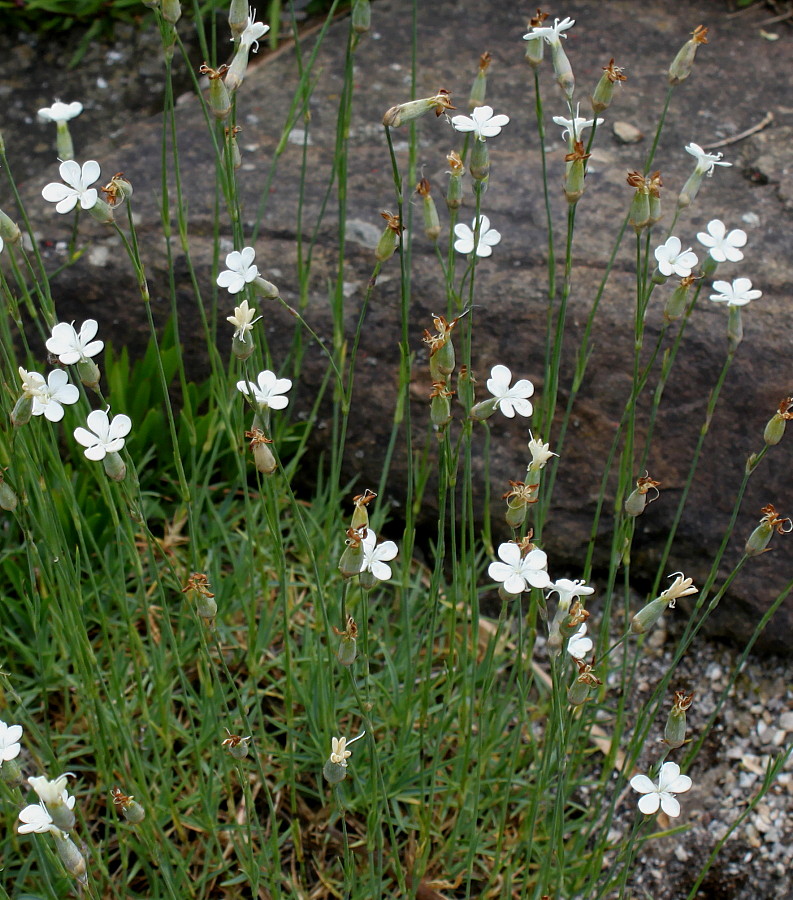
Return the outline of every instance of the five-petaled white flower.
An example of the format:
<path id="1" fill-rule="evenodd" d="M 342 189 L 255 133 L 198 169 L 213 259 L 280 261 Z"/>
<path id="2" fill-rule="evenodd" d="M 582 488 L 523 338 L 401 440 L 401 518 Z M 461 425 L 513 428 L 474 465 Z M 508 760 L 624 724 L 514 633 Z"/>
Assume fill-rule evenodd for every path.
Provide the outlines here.
<path id="1" fill-rule="evenodd" d="M 249 8 L 248 20 L 245 28 L 240 38 L 241 45 L 250 48 L 253 44 L 253 51 L 258 53 L 258 40 L 266 34 L 271 29 L 269 25 L 255 21 L 256 15 L 256 9 Z"/>
<path id="2" fill-rule="evenodd" d="M 19 755 L 21 748 L 20 741 L 22 736 L 23 730 L 20 725 L 7 725 L 4 721 L 0 720 L 0 768 L 3 762 L 14 760 Z"/>
<path id="3" fill-rule="evenodd" d="M 108 453 L 117 453 L 125 446 L 125 438 L 130 432 L 132 425 L 131 419 L 123 414 L 116 415 L 111 422 L 106 410 L 93 410 L 87 417 L 88 430 L 82 427 L 75 429 L 74 436 L 78 443 L 85 447 L 84 454 L 91 461 L 102 461 Z"/>
<path id="4" fill-rule="evenodd" d="M 465 133 L 474 132 L 477 140 L 483 141 L 487 138 L 497 136 L 505 125 L 509 123 L 509 117 L 503 114 L 495 115 L 491 106 L 485 105 L 474 108 L 471 116 L 459 115 L 452 118 L 452 125 L 459 132 Z"/>
<path id="5" fill-rule="evenodd" d="M 76 101 L 67 104 L 60 101 L 55 101 L 50 108 L 42 108 L 38 110 L 38 116 L 42 121 L 53 122 L 57 124 L 64 123 L 78 116 L 83 110 L 83 105 Z"/>
<path id="6" fill-rule="evenodd" d="M 367 529 L 366 534 L 362 541 L 363 554 L 360 572 L 369 572 L 380 581 L 385 581 L 391 578 L 392 572 L 391 567 L 387 565 L 388 561 L 392 560 L 397 556 L 398 550 L 397 545 L 392 541 L 385 541 L 378 545 L 375 532 L 371 529 Z"/>
<path id="7" fill-rule="evenodd" d="M 97 355 L 103 348 L 103 341 L 93 340 L 98 330 L 97 320 L 89 319 L 82 324 L 79 334 L 75 329 L 72 323 L 57 323 L 52 330 L 52 335 L 46 342 L 46 347 L 49 352 L 58 357 L 62 364 L 67 365 L 76 363 Z"/>
<path id="8" fill-rule="evenodd" d="M 489 257 L 492 252 L 492 247 L 498 244 L 501 239 L 501 233 L 490 227 L 490 219 L 485 215 L 480 215 L 479 220 L 479 233 L 476 245 L 476 255 L 480 257 Z M 454 245 L 456 251 L 463 254 L 470 254 L 474 249 L 474 242 L 477 220 L 474 219 L 470 228 L 464 223 L 455 224 L 454 232 L 457 238 Z"/>
<path id="9" fill-rule="evenodd" d="M 642 794 L 638 802 L 639 810 L 646 815 L 654 815 L 660 807 L 666 815 L 673 818 L 680 815 L 680 805 L 674 795 L 688 791 L 692 785 L 691 777 L 680 774 L 680 768 L 675 762 L 666 762 L 661 766 L 657 784 L 644 774 L 634 776 L 630 782 L 633 789 Z"/>
<path id="10" fill-rule="evenodd" d="M 67 213 L 74 209 L 78 202 L 83 210 L 90 210 L 96 205 L 98 198 L 97 189 L 88 187 L 100 178 L 100 166 L 95 160 L 87 160 L 81 168 L 73 159 L 61 163 L 59 170 L 60 176 L 66 184 L 53 182 L 46 185 L 42 191 L 42 195 L 47 201 L 56 203 L 56 211 L 60 213 Z"/>
<path id="11" fill-rule="evenodd" d="M 518 594 L 532 587 L 541 588 L 547 588 L 550 584 L 550 579 L 547 572 L 547 556 L 545 552 L 535 547 L 523 557 L 521 549 L 515 542 L 500 543 L 497 554 L 502 562 L 492 562 L 488 568 L 488 574 L 493 581 L 503 583 L 504 589 L 508 594 Z"/>
<path id="12" fill-rule="evenodd" d="M 61 369 L 55 369 L 49 373 L 46 384 L 42 383 L 33 398 L 32 416 L 44 415 L 50 422 L 57 422 L 62 420 L 64 415 L 63 405 L 70 405 L 76 403 L 79 399 L 79 389 L 74 385 L 69 383 L 67 373 Z M 31 376 L 39 373 L 26 373 Z"/>
<path id="13" fill-rule="evenodd" d="M 715 218 L 708 223 L 706 232 L 701 232 L 697 234 L 698 241 L 708 249 L 709 254 L 716 262 L 723 262 L 727 261 L 734 262 L 740 261 L 744 256 L 740 248 L 746 245 L 747 239 L 746 233 L 741 229 L 735 229 L 727 233 L 724 223 Z"/>
<path id="14" fill-rule="evenodd" d="M 730 282 L 724 281 L 717 281 L 713 282 L 713 289 L 718 293 L 710 294 L 710 300 L 717 302 L 725 302 L 730 306 L 742 306 L 762 296 L 762 291 L 752 288 L 752 283 L 750 279 L 741 277 Z"/>
<path id="15" fill-rule="evenodd" d="M 596 123 L 598 127 L 603 124 L 604 118 L 588 119 L 579 116 L 580 102 L 576 107 L 576 116 L 572 119 L 568 119 L 562 116 L 557 116 L 553 117 L 553 122 L 563 128 L 562 139 L 567 140 L 572 144 L 576 141 L 581 140 L 582 130 L 592 127 Z"/>
<path id="16" fill-rule="evenodd" d="M 699 174 L 705 174 L 712 177 L 715 166 L 732 166 L 732 163 L 722 160 L 723 153 L 719 152 L 714 154 L 708 153 L 695 143 L 692 142 L 685 147 L 686 152 L 694 156 L 696 160 L 695 171 Z"/>
<path id="17" fill-rule="evenodd" d="M 220 287 L 225 288 L 232 294 L 240 292 L 246 284 L 252 282 L 258 275 L 258 268 L 253 263 L 256 251 L 251 247 L 246 247 L 241 251 L 231 251 L 226 258 L 227 270 L 220 272 L 217 278 L 217 283 Z"/>
<path id="18" fill-rule="evenodd" d="M 248 308 L 248 300 L 243 300 L 240 306 L 235 308 L 235 312 L 233 316 L 228 316 L 227 321 L 235 326 L 234 339 L 238 338 L 244 343 L 246 339 L 246 333 L 252 330 L 253 325 L 263 317 L 261 316 L 254 318 L 257 310 Z"/>
<path id="19" fill-rule="evenodd" d="M 590 595 L 594 593 L 594 588 L 587 586 L 583 580 L 572 580 L 562 578 L 550 585 L 550 589 L 551 593 L 556 592 L 559 597 L 559 605 L 568 607 L 574 598 Z"/>
<path id="20" fill-rule="evenodd" d="M 284 409 L 288 404 L 288 398 L 283 395 L 292 388 L 292 380 L 285 378 L 278 378 L 271 370 L 266 370 L 259 373 L 256 384 L 244 380 L 237 382 L 237 389 L 248 396 L 252 395 L 256 403 L 261 407 L 267 407 L 271 409 Z"/>
<path id="21" fill-rule="evenodd" d="M 570 29 L 576 22 L 570 18 L 566 16 L 563 20 L 555 19 L 553 26 L 534 27 L 531 31 L 524 35 L 524 40 L 540 37 L 544 38 L 549 45 L 559 44 L 561 37 L 568 37 L 563 32 Z"/>
<path id="22" fill-rule="evenodd" d="M 19 819 L 21 823 L 18 828 L 18 833 L 22 834 L 31 833 L 37 833 L 42 834 L 53 831 L 57 832 L 58 830 L 53 823 L 53 820 L 43 804 L 31 804 L 22 809 L 19 814 Z"/>
<path id="23" fill-rule="evenodd" d="M 336 738 L 332 737 L 332 748 L 330 756 L 330 762 L 336 765 L 347 767 L 347 760 L 351 755 L 351 751 L 346 748 L 366 734 L 364 730 L 354 738 L 349 740 L 344 737 Z"/>
<path id="24" fill-rule="evenodd" d="M 654 253 L 661 275 L 668 276 L 674 274 L 680 277 L 686 277 L 690 275 L 693 268 L 698 263 L 697 255 L 689 248 L 683 252 L 680 240 L 675 236 L 670 236 L 666 242 L 655 249 Z"/>
<path id="25" fill-rule="evenodd" d="M 501 365 L 496 365 L 491 370 L 491 376 L 486 383 L 487 389 L 498 401 L 496 405 L 506 417 L 513 418 L 516 412 L 522 416 L 527 417 L 532 414 L 533 407 L 528 398 L 534 394 L 534 385 L 528 379 L 520 379 L 510 388 L 512 373 L 508 367 Z"/>
<path id="26" fill-rule="evenodd" d="M 53 806 L 62 804 L 71 810 L 75 804 L 75 798 L 69 795 L 66 787 L 68 776 L 74 777 L 72 773 L 64 773 L 57 778 L 51 780 L 44 776 L 37 776 L 28 778 L 28 782 L 38 796 L 41 803 Z"/>
<path id="27" fill-rule="evenodd" d="M 568 653 L 575 659 L 583 659 L 592 648 L 593 644 L 592 640 L 586 636 L 587 630 L 587 626 L 585 622 L 581 626 L 578 631 L 571 636 L 568 641 L 567 648 Z"/>

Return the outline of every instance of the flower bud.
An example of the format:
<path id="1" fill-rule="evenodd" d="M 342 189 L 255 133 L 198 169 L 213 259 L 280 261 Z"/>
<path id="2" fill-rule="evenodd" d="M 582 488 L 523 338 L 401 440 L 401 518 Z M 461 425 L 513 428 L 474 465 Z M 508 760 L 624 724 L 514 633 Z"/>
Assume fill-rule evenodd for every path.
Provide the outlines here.
<path id="1" fill-rule="evenodd" d="M 353 0 L 351 16 L 351 23 L 353 31 L 357 34 L 362 34 L 368 32 L 371 26 L 371 8 L 369 0 Z"/>
<path id="2" fill-rule="evenodd" d="M 687 694 L 682 691 L 677 691 L 672 709 L 669 714 L 665 728 L 663 741 L 672 749 L 676 749 L 686 744 L 686 710 L 690 707 L 695 693 Z"/>
<path id="3" fill-rule="evenodd" d="M 435 111 L 437 117 L 442 115 L 445 110 L 454 109 L 450 101 L 450 92 L 440 88 L 437 93 L 432 97 L 410 101 L 390 108 L 383 117 L 383 125 L 392 128 L 398 127 L 431 111 Z"/>
<path id="4" fill-rule="evenodd" d="M 117 452 L 108 452 L 103 459 L 103 466 L 106 474 L 112 481 L 120 482 L 124 480 L 126 473 L 126 467 L 124 462 Z"/>
<path id="5" fill-rule="evenodd" d="M 5 481 L 0 472 L 0 508 L 12 512 L 15 510 L 18 504 L 18 497 L 14 491 Z"/>
<path id="6" fill-rule="evenodd" d="M 433 383 L 433 390 L 430 396 L 431 403 L 430 408 L 430 416 L 432 424 L 438 428 L 443 428 L 450 422 L 452 417 L 450 400 L 453 395 L 452 391 L 448 389 L 446 380 Z"/>
<path id="7" fill-rule="evenodd" d="M 223 148 L 223 160 L 226 165 L 230 164 L 234 170 L 238 170 L 242 164 L 240 151 L 237 139 L 237 135 L 241 129 L 237 126 L 225 129 L 225 135 L 226 139 Z"/>
<path id="8" fill-rule="evenodd" d="M 4 212 L 0 209 L 0 236 L 4 242 L 11 244 L 18 242 L 21 236 L 21 231 L 15 222 Z"/>
<path id="9" fill-rule="evenodd" d="M 77 363 L 77 371 L 83 386 L 97 391 L 101 375 L 98 365 L 90 358 L 85 357 Z"/>
<path id="10" fill-rule="evenodd" d="M 425 330 L 423 340 L 430 348 L 430 357 L 429 361 L 431 378 L 434 384 L 445 383 L 449 375 L 453 373 L 456 363 L 456 357 L 453 343 L 451 339 L 452 333 L 460 317 L 455 318 L 450 324 L 443 315 L 433 315 L 433 322 L 437 330 L 437 334 L 432 334 L 429 330 Z"/>
<path id="11" fill-rule="evenodd" d="M 490 166 L 488 145 L 486 141 L 482 140 L 476 140 L 472 150 L 469 165 L 469 171 L 472 177 L 478 182 L 481 182 L 488 177 Z"/>
<path id="12" fill-rule="evenodd" d="M 453 151 L 446 157 L 451 167 L 449 172 L 450 178 L 446 198 L 446 204 L 448 209 L 458 209 L 462 204 L 462 176 L 464 172 L 464 166 L 461 159 L 457 153 Z"/>
<path id="13" fill-rule="evenodd" d="M 182 13 L 180 0 L 161 0 L 162 4 L 162 15 L 165 20 L 173 25 L 177 23 L 180 18 Z"/>
<path id="14" fill-rule="evenodd" d="M 683 278 L 678 286 L 673 292 L 667 301 L 664 311 L 664 319 L 669 323 L 681 317 L 688 306 L 691 287 L 696 278 L 692 275 Z"/>
<path id="15" fill-rule="evenodd" d="M 65 869 L 82 884 L 87 884 L 87 869 L 85 860 L 80 851 L 68 835 L 63 834 L 56 837 L 56 847 L 58 854 Z"/>
<path id="16" fill-rule="evenodd" d="M 423 203 L 422 208 L 422 212 L 424 228 L 424 232 L 427 238 L 432 241 L 436 241 L 440 233 L 441 229 L 439 218 L 436 206 L 430 192 L 430 183 L 426 178 L 422 178 L 417 187 L 417 192 L 422 198 Z"/>
<path id="17" fill-rule="evenodd" d="M 234 40 L 238 40 L 244 31 L 248 23 L 248 17 L 249 13 L 248 0 L 231 0 L 229 11 L 228 20 L 229 25 Z"/>
<path id="18" fill-rule="evenodd" d="M 674 86 L 678 85 L 688 78 L 692 70 L 698 45 L 707 43 L 707 35 L 708 29 L 699 24 L 694 31 L 691 38 L 683 46 L 677 54 L 669 68 L 668 77 L 669 83 Z"/>
<path id="19" fill-rule="evenodd" d="M 469 98 L 469 110 L 472 110 L 480 106 L 484 105 L 486 93 L 487 77 L 487 72 L 492 58 L 490 52 L 485 52 L 480 57 L 479 64 L 479 68 L 474 80 Z"/>
<path id="20" fill-rule="evenodd" d="M 778 410 L 767 424 L 764 433 L 764 441 L 768 446 L 773 446 L 779 443 L 784 435 L 787 420 L 793 419 L 793 398 L 787 397 L 780 404 Z"/>
<path id="21" fill-rule="evenodd" d="M 601 77 L 591 98 L 591 104 L 595 114 L 605 111 L 610 105 L 612 101 L 615 85 L 627 79 L 622 73 L 622 68 L 614 65 L 614 58 L 612 58 L 607 66 L 603 67 L 604 73 Z"/>
<path id="22" fill-rule="evenodd" d="M 743 330 L 741 310 L 740 306 L 730 305 L 728 311 L 728 324 L 727 329 L 728 347 L 729 351 L 734 352 L 742 341 L 743 337 Z"/>
<path id="23" fill-rule="evenodd" d="M 25 425 L 29 422 L 32 415 L 33 397 L 27 394 L 23 394 L 17 401 L 10 416 L 13 427 L 21 427 Z"/>

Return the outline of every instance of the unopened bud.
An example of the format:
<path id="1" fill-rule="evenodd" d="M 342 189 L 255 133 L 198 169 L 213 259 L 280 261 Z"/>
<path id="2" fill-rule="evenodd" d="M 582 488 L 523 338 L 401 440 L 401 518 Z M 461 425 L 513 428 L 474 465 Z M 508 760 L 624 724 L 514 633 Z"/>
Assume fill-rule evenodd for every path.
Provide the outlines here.
<path id="1" fill-rule="evenodd" d="M 0 236 L 4 242 L 11 244 L 18 242 L 21 236 L 21 231 L 15 222 L 4 212 L 0 209 Z"/>
<path id="2" fill-rule="evenodd" d="M 15 510 L 18 504 L 18 498 L 13 489 L 9 486 L 0 473 L 0 508 L 12 512 Z"/>
<path id="3" fill-rule="evenodd" d="M 441 228 L 437 209 L 431 193 L 430 183 L 426 178 L 422 178 L 417 186 L 416 191 L 422 199 L 422 211 L 424 228 L 424 232 L 428 239 L 432 241 L 436 241 L 440 233 Z"/>
<path id="4" fill-rule="evenodd" d="M 487 72 L 492 58 L 490 52 L 486 52 L 481 55 L 479 62 L 479 68 L 473 83 L 469 99 L 469 111 L 485 104 L 484 103 L 486 94 L 487 76 Z"/>
<path id="5" fill-rule="evenodd" d="M 370 0 L 353 0 L 351 16 L 351 23 L 353 31 L 357 34 L 362 34 L 368 32 L 371 26 L 371 11 Z"/>
<path id="6" fill-rule="evenodd" d="M 23 394 L 17 401 L 10 416 L 13 427 L 21 427 L 25 425 L 29 422 L 32 415 L 33 397 L 27 394 Z"/>
<path id="7" fill-rule="evenodd" d="M 385 262 L 393 255 L 397 248 L 399 236 L 403 230 L 398 215 L 394 215 L 387 211 L 382 211 L 381 216 L 386 220 L 387 224 L 378 242 L 375 252 L 376 259 L 381 262 Z"/>
<path id="8" fill-rule="evenodd" d="M 488 177 L 490 168 L 489 153 L 487 141 L 481 140 L 475 140 L 470 159 L 469 166 L 469 171 L 471 175 L 477 182 L 481 182 Z"/>
<path id="9" fill-rule="evenodd" d="M 231 0 L 228 18 L 229 27 L 235 40 L 239 39 L 248 24 L 249 9 L 248 0 Z"/>
<path id="10" fill-rule="evenodd" d="M 93 390 L 97 390 L 101 375 L 98 365 L 91 358 L 83 358 L 77 364 L 77 371 L 83 385 Z"/>
<path id="11" fill-rule="evenodd" d="M 80 851 L 71 839 L 66 834 L 60 834 L 55 841 L 58 854 L 65 869 L 82 884 L 87 884 L 87 869 L 85 860 Z"/>
<path id="12" fill-rule="evenodd" d="M 182 13 L 180 0 L 162 0 L 162 14 L 164 19 L 168 22 L 174 25 L 179 21 Z"/>
<path id="13" fill-rule="evenodd" d="M 671 322 L 681 317 L 688 306 L 690 290 L 695 280 L 695 276 L 687 276 L 682 279 L 679 285 L 675 289 L 667 301 L 664 311 L 664 317 L 666 321 Z"/>
<path id="14" fill-rule="evenodd" d="M 208 104 L 215 118 L 221 120 L 227 117 L 231 109 L 231 99 L 223 77 L 228 69 L 227 65 L 223 64 L 216 71 L 205 63 L 199 69 L 200 73 L 206 75 L 209 81 Z"/>

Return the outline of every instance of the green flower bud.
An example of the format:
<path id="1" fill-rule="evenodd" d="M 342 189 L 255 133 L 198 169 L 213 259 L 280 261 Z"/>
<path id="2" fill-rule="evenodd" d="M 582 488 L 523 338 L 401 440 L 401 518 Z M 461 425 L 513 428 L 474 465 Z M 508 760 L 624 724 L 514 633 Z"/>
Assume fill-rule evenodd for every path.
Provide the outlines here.
<path id="1" fill-rule="evenodd" d="M 0 508 L 12 512 L 15 510 L 18 504 L 18 497 L 14 491 L 5 481 L 0 471 Z"/>
<path id="2" fill-rule="evenodd" d="M 21 236 L 21 232 L 18 226 L 9 217 L 6 213 L 0 210 L 0 235 L 4 242 L 11 244 L 18 242 Z"/>
<path id="3" fill-rule="evenodd" d="M 439 218 L 436 206 L 430 192 L 430 183 L 426 178 L 422 178 L 417 187 L 417 192 L 422 198 L 422 214 L 423 218 L 424 232 L 427 238 L 432 241 L 436 241 L 440 233 L 441 229 Z"/>
<path id="4" fill-rule="evenodd" d="M 768 423 L 764 431 L 764 442 L 769 445 L 773 446 L 779 443 L 784 435 L 787 420 L 793 419 L 793 398 L 789 397 L 783 400 L 780 404 L 778 410 Z"/>
<path id="5" fill-rule="evenodd" d="M 234 759 L 241 760 L 247 757 L 249 752 L 249 744 L 252 736 L 242 737 L 238 735 L 233 735 L 227 730 L 229 737 L 223 740 L 222 745 Z"/>
<path id="6" fill-rule="evenodd" d="M 362 34 L 368 32 L 371 26 L 371 8 L 369 0 L 353 0 L 351 16 L 351 23 L 353 31 L 357 34 Z"/>
<path id="7" fill-rule="evenodd" d="M 87 884 L 87 869 L 85 860 L 80 851 L 68 835 L 62 834 L 56 837 L 56 847 L 58 854 L 65 869 L 82 884 Z"/>
<path id="8" fill-rule="evenodd" d="M 752 557 L 760 555 L 765 552 L 774 532 L 781 534 L 786 534 L 793 531 L 793 521 L 789 518 L 780 517 L 771 503 L 761 509 L 763 517 L 748 539 L 745 546 L 745 552 L 747 556 Z"/>
<path id="9" fill-rule="evenodd" d="M 677 691 L 672 709 L 669 714 L 665 728 L 663 741 L 672 749 L 676 749 L 686 744 L 686 710 L 690 707 L 695 693 L 687 694 L 681 691 Z"/>
<path id="10" fill-rule="evenodd" d="M 695 276 L 688 276 L 683 278 L 668 300 L 664 310 L 664 317 L 666 321 L 671 322 L 681 317 L 688 306 L 691 287 L 695 280 Z"/>
<path id="11" fill-rule="evenodd" d="M 347 530 L 347 539 L 345 548 L 341 556 L 338 567 L 341 573 L 343 578 L 348 579 L 360 574 L 363 563 L 364 555 L 364 550 L 362 541 L 366 534 L 366 529 L 356 530 L 351 528 Z"/>
<path id="12" fill-rule="evenodd" d="M 612 102 L 615 85 L 627 79 L 622 73 L 622 69 L 614 65 L 614 58 L 612 58 L 607 66 L 603 67 L 604 72 L 599 81 L 591 100 L 592 107 L 595 114 L 602 112 L 608 108 Z"/>
<path id="13" fill-rule="evenodd" d="M 357 641 L 358 629 L 354 619 L 350 615 L 347 620 L 347 626 L 345 631 L 340 631 L 334 627 L 334 632 L 341 638 L 339 647 L 337 653 L 337 658 L 341 664 L 348 667 L 352 665 L 356 658 L 357 654 Z"/>
<path id="14" fill-rule="evenodd" d="M 387 211 L 382 211 L 381 215 L 387 222 L 386 228 L 381 236 L 376 248 L 375 253 L 376 259 L 381 262 L 385 262 L 393 255 L 396 250 L 399 238 L 403 229 L 398 215 L 394 215 Z"/>
<path id="15" fill-rule="evenodd" d="M 228 17 L 228 21 L 234 40 L 238 40 L 244 31 L 248 23 L 248 15 L 249 11 L 248 0 L 231 0 Z"/>
<path id="16" fill-rule="evenodd" d="M 223 120 L 229 115 L 231 108 L 231 99 L 223 77 L 228 69 L 227 65 L 223 64 L 216 70 L 203 63 L 199 69 L 200 73 L 206 75 L 209 81 L 208 102 L 214 117 L 219 120 Z"/>
<path id="17" fill-rule="evenodd" d="M 83 386 L 97 391 L 101 375 L 98 365 L 90 358 L 86 357 L 77 362 L 77 371 Z"/>
<path id="18" fill-rule="evenodd" d="M 162 15 L 165 20 L 173 25 L 177 23 L 181 16 L 182 12 L 179 0 L 161 0 L 162 4 Z"/>
<path id="19" fill-rule="evenodd" d="M 469 110 L 472 110 L 480 106 L 484 105 L 486 93 L 487 77 L 487 72 L 492 58 L 490 52 L 485 52 L 480 56 L 478 72 L 474 80 L 469 98 Z"/>
<path id="20" fill-rule="evenodd" d="M 115 808 L 119 811 L 126 821 L 134 825 L 138 824 L 144 820 L 145 816 L 145 811 L 141 805 L 131 796 L 125 795 L 118 787 L 111 789 L 111 794 Z"/>
<path id="21" fill-rule="evenodd" d="M 383 117 L 383 125 L 392 128 L 398 127 L 433 110 L 439 117 L 445 110 L 454 109 L 450 101 L 451 92 L 441 89 L 434 96 L 407 102 L 390 108 Z"/>
<path id="22" fill-rule="evenodd" d="M 585 663 L 581 660 L 575 660 L 579 673 L 568 690 L 568 702 L 574 706 L 579 706 L 584 704 L 589 698 L 592 691 L 603 683 L 595 676 L 591 665 Z"/>
<path id="23" fill-rule="evenodd" d="M 463 193 L 462 184 L 462 176 L 464 172 L 464 166 L 462 160 L 456 152 L 452 151 L 447 157 L 450 167 L 449 173 L 450 177 L 446 198 L 446 204 L 448 209 L 458 209 L 462 204 L 462 197 Z"/>

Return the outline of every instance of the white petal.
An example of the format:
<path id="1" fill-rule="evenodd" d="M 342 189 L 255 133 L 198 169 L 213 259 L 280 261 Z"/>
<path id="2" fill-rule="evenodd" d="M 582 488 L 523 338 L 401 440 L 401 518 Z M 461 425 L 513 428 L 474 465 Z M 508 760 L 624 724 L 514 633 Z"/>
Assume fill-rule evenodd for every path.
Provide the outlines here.
<path id="1" fill-rule="evenodd" d="M 505 563 L 513 567 L 519 564 L 521 560 L 521 551 L 517 544 L 512 542 L 505 542 L 499 545 L 498 552 L 499 558 Z"/>
<path id="2" fill-rule="evenodd" d="M 63 181 L 75 188 L 79 182 L 81 174 L 81 169 L 78 163 L 73 160 L 68 160 L 61 163 L 59 167 L 59 173 Z"/>
<path id="3" fill-rule="evenodd" d="M 220 272 L 217 278 L 217 282 L 218 286 L 225 288 L 232 294 L 236 294 L 242 290 L 245 284 L 244 277 L 233 271 L 225 270 Z"/>
<path id="4" fill-rule="evenodd" d="M 523 577 L 516 573 L 512 573 L 509 578 L 504 581 L 504 590 L 509 593 L 514 594 L 518 594 L 526 589 L 526 583 Z"/>
<path id="5" fill-rule="evenodd" d="M 378 580 L 383 581 L 389 580 L 391 578 L 392 572 L 391 568 L 386 563 L 379 560 L 373 560 L 370 566 L 370 571 Z"/>
<path id="6" fill-rule="evenodd" d="M 87 422 L 88 428 L 96 434 L 100 440 L 105 441 L 109 438 L 110 425 L 107 413 L 103 410 L 93 410 L 87 417 Z"/>
<path id="7" fill-rule="evenodd" d="M 656 786 L 646 774 L 639 774 L 631 778 L 630 783 L 631 787 L 638 792 L 644 794 L 656 791 Z"/>
<path id="8" fill-rule="evenodd" d="M 88 160 L 83 164 L 81 174 L 83 185 L 87 186 L 94 183 L 99 179 L 101 172 L 98 162 L 94 160 Z"/>
<path id="9" fill-rule="evenodd" d="M 499 562 L 492 562 L 488 568 L 488 574 L 491 580 L 498 582 L 505 582 L 513 573 L 513 568 L 505 563 Z"/>
<path id="10" fill-rule="evenodd" d="M 658 810 L 660 802 L 659 794 L 655 792 L 645 794 L 639 799 L 638 806 L 641 812 L 646 815 L 654 815 Z"/>
<path id="11" fill-rule="evenodd" d="M 80 198 L 80 204 L 82 209 L 86 210 L 90 210 L 96 205 L 98 198 L 98 193 L 96 189 L 91 188 L 82 192 Z"/>
<path id="12" fill-rule="evenodd" d="M 42 190 L 42 197 L 49 202 L 58 202 L 68 197 L 75 197 L 74 190 L 59 182 L 53 182 L 46 185 Z"/>
<path id="13" fill-rule="evenodd" d="M 663 811 L 667 815 L 672 818 L 678 817 L 680 814 L 680 805 L 676 798 L 670 794 L 666 793 L 660 793 L 660 804 Z M 640 802 L 640 809 L 641 807 L 641 800 Z"/>
<path id="14" fill-rule="evenodd" d="M 64 416 L 64 411 L 62 406 L 55 399 L 51 399 L 44 407 L 43 412 L 47 419 L 52 422 L 58 422 L 62 420 Z"/>
<path id="15" fill-rule="evenodd" d="M 122 438 L 129 434 L 132 427 L 132 421 L 126 414 L 119 414 L 114 417 L 109 427 L 108 436 L 114 439 Z"/>

